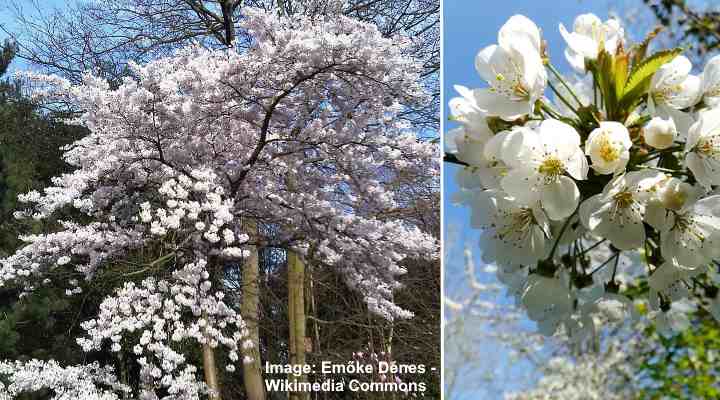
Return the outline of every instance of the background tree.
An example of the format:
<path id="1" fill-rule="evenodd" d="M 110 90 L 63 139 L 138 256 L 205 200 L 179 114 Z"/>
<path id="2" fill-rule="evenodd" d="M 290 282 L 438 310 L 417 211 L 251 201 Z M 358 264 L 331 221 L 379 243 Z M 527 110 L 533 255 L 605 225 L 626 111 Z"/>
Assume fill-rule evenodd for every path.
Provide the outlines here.
<path id="1" fill-rule="evenodd" d="M 43 113 L 38 106 L 25 96 L 27 82 L 5 76 L 0 83 L 0 256 L 8 256 L 21 244 L 17 237 L 20 232 L 37 232 L 46 224 L 35 222 L 24 222 L 13 219 L 13 212 L 17 210 L 17 195 L 50 184 L 51 177 L 67 171 L 68 167 L 62 159 L 60 148 L 85 134 L 84 128 L 68 125 Z M 74 342 L 66 333 L 79 331 L 78 319 L 86 316 L 77 299 L 69 299 L 64 296 L 64 288 L 43 288 L 28 296 L 21 302 L 17 301 L 18 291 L 13 288 L 2 288 L 0 292 L 0 359 L 13 358 L 17 359 L 53 357 L 67 363 L 79 362 L 76 352 L 70 350 Z M 16 46 L 12 41 L 6 41 L 1 50 L 0 77 L 7 71 L 14 57 Z"/>
<path id="2" fill-rule="evenodd" d="M 717 52 L 720 47 L 720 11 L 709 1 L 704 9 L 698 4 L 692 5 L 685 0 L 642 0 L 652 12 L 659 24 L 669 28 L 667 33 L 672 41 L 679 45 L 690 49 L 700 61 Z"/>

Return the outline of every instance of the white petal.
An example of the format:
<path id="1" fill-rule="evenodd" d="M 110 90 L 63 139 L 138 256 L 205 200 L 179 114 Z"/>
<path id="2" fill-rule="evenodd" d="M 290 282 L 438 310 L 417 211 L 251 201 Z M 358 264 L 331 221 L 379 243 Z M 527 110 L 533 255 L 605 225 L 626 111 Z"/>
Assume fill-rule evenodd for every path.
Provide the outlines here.
<path id="1" fill-rule="evenodd" d="M 537 202 L 532 208 L 533 214 L 536 220 L 538 226 L 542 231 L 547 238 L 551 237 L 551 227 L 550 222 L 545 212 L 539 206 Z"/>
<path id="2" fill-rule="evenodd" d="M 532 103 L 525 101 L 515 101 L 505 96 L 499 95 L 489 89 L 476 89 L 474 92 L 478 107 L 484 112 L 491 116 L 497 116 L 505 120 L 513 120 L 528 114 L 532 112 Z"/>
<path id="3" fill-rule="evenodd" d="M 599 17 L 592 13 L 585 13 L 577 16 L 574 21 L 573 26 L 573 30 L 577 32 L 586 36 L 593 36 L 598 28 L 602 25 L 602 21 Z"/>
<path id="4" fill-rule="evenodd" d="M 474 189 L 478 189 L 483 187 L 483 181 L 481 176 L 478 172 L 478 168 L 474 167 L 462 167 L 457 170 L 455 177 L 455 181 L 461 188 L 470 190 Z"/>
<path id="5" fill-rule="evenodd" d="M 659 68 L 657 72 L 653 75 L 651 86 L 654 89 L 664 87 L 668 87 L 677 85 L 683 82 L 692 69 L 692 65 L 690 61 L 687 57 L 681 55 L 676 57 L 668 63 Z"/>
<path id="6" fill-rule="evenodd" d="M 463 98 L 469 101 L 472 101 L 473 99 L 472 89 L 470 89 L 464 86 L 460 85 L 453 85 L 453 87 L 462 97 Z"/>
<path id="7" fill-rule="evenodd" d="M 495 54 L 498 52 L 504 52 L 499 46 L 494 44 L 484 48 L 476 55 L 475 62 L 475 68 L 481 78 L 488 82 L 493 82 L 496 78 L 496 71 L 492 65 L 492 60 L 496 58 Z"/>
<path id="8" fill-rule="evenodd" d="M 704 118 L 702 118 L 702 112 L 699 119 L 690 126 L 687 136 L 686 140 L 685 151 L 691 151 L 698 143 L 702 135 L 703 131 L 703 124 Z"/>
<path id="9" fill-rule="evenodd" d="M 579 54 L 588 59 L 596 59 L 598 54 L 599 45 L 596 41 L 589 37 L 575 32 L 569 32 L 565 29 L 564 25 L 560 24 L 559 29 L 569 48 L 575 53 Z"/>
<path id="10" fill-rule="evenodd" d="M 535 261 L 547 258 L 550 248 L 547 246 L 548 242 L 547 238 L 545 234 L 540 227 L 535 226 L 531 228 L 532 230 L 531 239 L 531 243 L 532 254 Z"/>
<path id="11" fill-rule="evenodd" d="M 483 191 L 478 194 L 472 203 L 471 226 L 474 228 L 485 228 L 493 224 L 498 211 L 496 197 L 496 192 L 488 191 Z"/>
<path id="12" fill-rule="evenodd" d="M 464 127 L 457 127 L 446 132 L 444 139 L 445 140 L 446 152 L 456 154 L 458 150 L 457 145 L 457 138 L 460 136 L 465 134 Z"/>
<path id="13" fill-rule="evenodd" d="M 645 232 L 641 216 L 638 214 L 627 212 L 625 215 L 629 217 L 622 220 L 617 219 L 613 220 L 608 220 L 603 222 L 603 228 L 606 232 L 607 237 L 616 248 L 623 250 L 632 250 L 643 246 L 645 241 Z"/>
<path id="14" fill-rule="evenodd" d="M 707 110 L 700 113 L 699 119 L 703 121 L 700 128 L 701 135 L 706 135 L 714 133 L 720 128 L 720 107 L 708 110 Z"/>
<path id="15" fill-rule="evenodd" d="M 600 222 L 600 221 L 596 219 L 591 222 L 592 216 L 602 205 L 602 195 L 598 194 L 591 197 L 587 199 L 580 205 L 579 214 L 580 220 L 583 225 L 586 229 L 591 230 L 595 229 Z"/>
<path id="16" fill-rule="evenodd" d="M 559 149 L 563 158 L 572 156 L 581 143 L 581 138 L 575 129 L 571 126 L 561 121 L 554 119 L 547 119 L 542 122 L 539 128 L 539 134 L 542 141 L 548 145 Z"/>
<path id="17" fill-rule="evenodd" d="M 502 131 L 495 135 L 490 138 L 486 144 L 484 150 L 484 157 L 489 161 L 503 161 L 503 150 L 507 147 L 505 143 L 509 141 L 509 137 L 510 131 Z"/>
<path id="18" fill-rule="evenodd" d="M 647 123 L 643 129 L 644 138 L 647 144 L 657 149 L 664 149 L 671 147 L 677 135 L 677 129 L 673 119 L 669 118 L 665 119 L 659 117 L 655 117 Z"/>
<path id="19" fill-rule="evenodd" d="M 661 230 L 666 226 L 667 220 L 667 211 L 659 200 L 655 200 L 647 203 L 645 211 L 644 220 L 650 225 L 657 230 Z"/>
<path id="20" fill-rule="evenodd" d="M 683 141 L 686 140 L 690 128 L 694 122 L 694 120 L 691 114 L 676 109 L 664 104 L 658 104 L 655 111 L 652 115 L 664 118 L 672 118 L 676 126 L 678 133 L 678 138 Z"/>
<path id="21" fill-rule="evenodd" d="M 713 195 L 702 199 L 696 202 L 693 206 L 693 211 L 700 215 L 708 215 L 713 216 L 720 217 L 720 195 Z M 717 229 L 720 229 L 718 225 Z"/>
<path id="22" fill-rule="evenodd" d="M 541 144 L 537 133 L 527 128 L 516 128 L 511 131 L 506 133 L 502 140 L 500 152 L 503 161 L 508 165 L 515 168 L 535 169 L 538 164 L 538 159 L 537 155 L 541 150 Z"/>
<path id="23" fill-rule="evenodd" d="M 541 200 L 542 205 L 550 219 L 555 220 L 566 218 L 573 214 L 578 205 L 580 197 L 579 191 L 574 181 L 570 178 L 562 175 L 557 181 L 550 184 L 544 185 L 542 189 Z"/>
<path id="24" fill-rule="evenodd" d="M 547 73 L 540 54 L 526 41 L 515 41 L 511 48 L 511 54 L 516 63 L 522 65 L 522 72 L 521 79 L 523 86 L 529 89 L 530 93 L 530 100 L 533 101 L 541 97 L 547 83 Z"/>
<path id="25" fill-rule="evenodd" d="M 686 79 L 681 84 L 678 91 L 667 97 L 666 104 L 676 109 L 684 109 L 693 106 L 699 101 L 702 94 L 702 83 L 700 78 L 694 75 L 688 75 Z"/>
<path id="26" fill-rule="evenodd" d="M 710 188 L 712 185 L 714 180 L 712 176 L 708 171 L 702 158 L 695 153 L 691 152 L 687 154 L 685 159 L 686 165 L 690 170 L 693 174 L 697 181 L 706 188 Z"/>
<path id="27" fill-rule="evenodd" d="M 498 41 L 499 45 L 507 48 L 518 41 L 522 40 L 526 40 L 534 47 L 535 51 L 539 52 L 541 47 L 541 41 L 540 30 L 534 22 L 528 18 L 522 15 L 514 15 L 500 28 L 498 35 Z"/>
<path id="28" fill-rule="evenodd" d="M 538 186 L 540 177 L 535 170 L 524 168 L 511 169 L 506 176 L 501 181 L 501 187 L 507 194 L 515 198 L 522 204 L 530 205 L 539 200 Z"/>
<path id="29" fill-rule="evenodd" d="M 707 62 L 702 75 L 703 91 L 706 95 L 710 92 L 717 91 L 720 87 L 720 55 L 716 55 Z"/>
<path id="30" fill-rule="evenodd" d="M 671 230 L 661 232 L 661 246 L 662 254 L 667 258 L 671 257 L 677 261 L 677 263 L 687 268 L 696 268 L 710 261 L 706 256 L 699 251 L 699 246 L 694 243 L 696 238 L 690 237 L 676 230 Z"/>
<path id="31" fill-rule="evenodd" d="M 457 158 L 471 165 L 483 165 L 487 162 L 484 156 L 485 139 L 477 140 L 463 132 L 462 136 L 456 136 L 456 145 L 458 149 L 456 153 Z"/>
<path id="32" fill-rule="evenodd" d="M 583 75 L 586 71 L 585 68 L 585 57 L 581 54 L 573 51 L 569 48 L 567 48 L 564 53 L 566 58 L 568 62 L 575 71 Z"/>
<path id="33" fill-rule="evenodd" d="M 582 150 L 578 147 L 575 153 L 565 164 L 566 172 L 576 180 L 583 180 L 587 179 L 587 175 L 589 170 L 587 159 L 585 155 Z"/>

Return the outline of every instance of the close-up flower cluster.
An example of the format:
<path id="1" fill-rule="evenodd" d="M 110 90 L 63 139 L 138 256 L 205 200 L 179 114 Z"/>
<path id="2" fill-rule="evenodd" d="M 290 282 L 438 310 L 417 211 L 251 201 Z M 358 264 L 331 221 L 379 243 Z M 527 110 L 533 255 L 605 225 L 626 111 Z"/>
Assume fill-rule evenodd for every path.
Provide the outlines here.
<path id="1" fill-rule="evenodd" d="M 618 19 L 603 21 L 592 13 L 576 17 L 571 31 L 561 24 L 559 30 L 567 45 L 563 56 L 575 72 L 566 78 L 555 68 L 539 28 L 525 16 L 512 16 L 499 30 L 497 42 L 478 52 L 474 67 L 489 87 L 478 89 L 455 86 L 460 96 L 450 100 L 452 119 L 461 125 L 446 134 L 447 160 L 463 166 L 455 177 L 460 188 L 453 200 L 472 208 L 471 225 L 483 231 L 480 243 L 483 260 L 497 266 L 497 276 L 546 336 L 562 331 L 577 341 L 593 336 L 600 313 L 617 321 L 636 318 L 640 310 L 655 322 L 657 329 L 669 334 L 688 327 L 688 312 L 703 308 L 720 319 L 718 294 L 720 247 L 720 174 L 720 110 L 717 106 L 720 83 L 720 56 L 709 60 L 700 74 L 692 74 L 692 64 L 679 48 L 652 51 L 655 32 L 639 43 L 630 43 Z"/>

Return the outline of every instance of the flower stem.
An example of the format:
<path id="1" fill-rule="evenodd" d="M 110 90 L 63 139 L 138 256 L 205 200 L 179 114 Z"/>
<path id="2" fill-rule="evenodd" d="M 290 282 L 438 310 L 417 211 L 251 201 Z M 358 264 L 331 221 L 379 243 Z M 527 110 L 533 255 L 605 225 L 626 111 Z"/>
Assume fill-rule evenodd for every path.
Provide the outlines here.
<path id="1" fill-rule="evenodd" d="M 450 153 L 445 153 L 444 156 L 443 161 L 445 162 L 454 164 L 459 165 L 464 167 L 468 167 L 470 165 L 469 164 L 465 162 L 458 159 L 454 154 Z"/>
<path id="2" fill-rule="evenodd" d="M 608 264 L 615 259 L 619 257 L 619 252 L 618 252 L 604 262 L 598 267 L 591 271 L 589 275 L 593 275 Z"/>
<path id="3" fill-rule="evenodd" d="M 555 76 L 560 82 L 567 90 L 573 98 L 578 104 L 581 108 L 583 105 L 581 101 L 580 101 L 578 97 L 570 87 L 563 77 L 552 64 L 553 63 L 548 62 L 547 65 L 548 68 Z"/>
<path id="4" fill-rule="evenodd" d="M 568 100 L 566 100 L 554 85 L 550 82 L 548 82 L 548 84 L 551 89 L 562 103 L 566 105 L 571 111 L 579 117 L 579 114 L 577 110 L 570 104 Z"/>
<path id="5" fill-rule="evenodd" d="M 563 225 L 553 246 L 547 259 L 550 260 L 553 258 L 556 250 L 559 245 L 561 239 L 570 223 L 572 219 L 577 213 L 579 209 L 579 206 L 573 213 L 573 214 L 569 216 Z"/>
<path id="6" fill-rule="evenodd" d="M 682 150 L 684 146 L 679 145 L 673 146 L 669 148 L 655 151 L 648 153 L 645 158 L 636 161 L 635 164 L 640 164 L 656 159 L 664 154 L 671 153 Z"/>
<path id="7" fill-rule="evenodd" d="M 591 246 L 587 248 L 582 250 L 583 251 L 579 253 L 579 256 L 583 256 L 584 255 L 588 252 L 592 250 L 597 247 L 603 243 L 607 241 L 607 239 L 606 238 L 597 242 Z"/>
<path id="8" fill-rule="evenodd" d="M 639 165 L 636 167 L 643 169 L 649 169 L 672 174 L 685 175 L 687 175 L 687 172 L 679 170 L 672 170 L 672 169 L 656 167 L 643 165 Z"/>
<path id="9" fill-rule="evenodd" d="M 615 261 L 612 274 L 610 281 L 610 282 L 614 282 L 617 269 L 619 262 L 619 258 L 620 252 L 618 251 L 615 258 Z"/>
<path id="10" fill-rule="evenodd" d="M 544 102 L 540 102 L 540 105 L 541 109 L 551 116 L 553 118 L 558 119 L 562 119 L 562 117 L 558 112 L 554 110 Z"/>

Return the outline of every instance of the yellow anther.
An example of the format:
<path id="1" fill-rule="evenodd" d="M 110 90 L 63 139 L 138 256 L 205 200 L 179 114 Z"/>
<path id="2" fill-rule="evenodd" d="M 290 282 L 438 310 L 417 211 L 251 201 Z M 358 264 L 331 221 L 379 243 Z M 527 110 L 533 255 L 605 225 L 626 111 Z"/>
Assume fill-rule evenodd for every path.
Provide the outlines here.
<path id="1" fill-rule="evenodd" d="M 631 192 L 626 191 L 622 191 L 614 195 L 613 198 L 618 209 L 625 209 L 630 207 L 634 202 L 633 196 Z"/>
<path id="2" fill-rule="evenodd" d="M 620 157 L 620 153 L 619 149 L 615 146 L 613 144 L 605 134 L 600 140 L 600 146 L 599 153 L 601 158 L 606 162 L 611 162 L 616 161 Z"/>
<path id="3" fill-rule="evenodd" d="M 555 157 L 548 157 L 542 162 L 538 168 L 538 172 L 545 175 L 546 177 L 553 178 L 558 176 L 564 173 L 564 166 L 561 160 Z"/>

